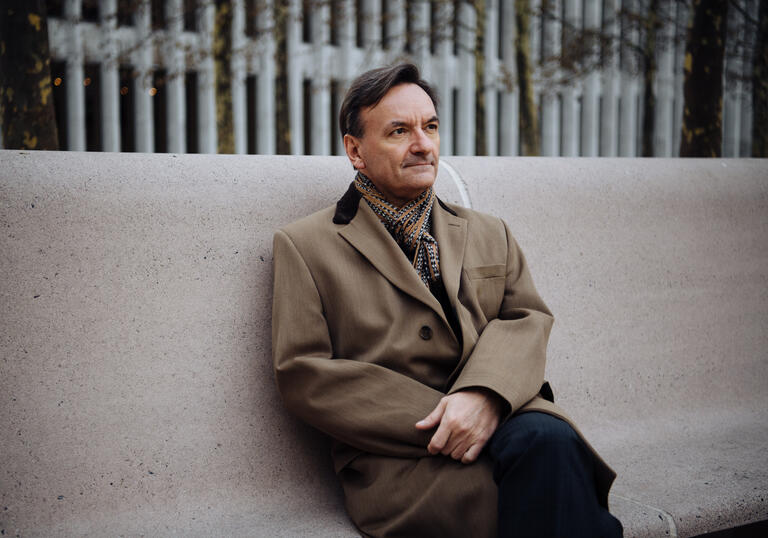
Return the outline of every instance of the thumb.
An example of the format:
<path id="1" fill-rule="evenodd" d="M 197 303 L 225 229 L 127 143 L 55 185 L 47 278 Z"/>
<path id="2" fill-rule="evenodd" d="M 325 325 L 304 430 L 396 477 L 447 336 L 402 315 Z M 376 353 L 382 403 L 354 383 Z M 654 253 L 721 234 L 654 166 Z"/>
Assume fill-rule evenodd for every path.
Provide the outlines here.
<path id="1" fill-rule="evenodd" d="M 426 417 L 415 424 L 416 429 L 426 430 L 431 429 L 437 426 L 440 422 L 444 413 L 446 405 L 445 400 L 441 399 L 440 401 L 433 411 Z"/>

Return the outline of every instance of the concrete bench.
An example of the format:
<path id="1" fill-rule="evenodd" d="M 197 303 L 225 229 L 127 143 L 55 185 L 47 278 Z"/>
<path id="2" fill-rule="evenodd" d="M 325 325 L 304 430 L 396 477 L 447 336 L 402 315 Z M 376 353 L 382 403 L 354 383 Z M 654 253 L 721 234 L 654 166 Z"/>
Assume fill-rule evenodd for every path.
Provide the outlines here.
<path id="1" fill-rule="evenodd" d="M 116 535 L 354 536 L 326 453 L 327 440 L 285 413 L 274 386 L 270 363 L 271 237 L 277 227 L 336 201 L 353 177 L 346 158 L 171 155 L 2 151 L 0 161 L 0 529 L 5 536 Z M 746 160 L 534 159 L 452 157 L 442 159 L 438 191 L 443 198 L 504 217 L 525 251 L 540 292 L 555 314 L 547 374 L 556 396 L 619 475 L 611 495 L 612 508 L 625 524 L 627 536 L 690 536 L 768 519 L 768 162 Z"/>

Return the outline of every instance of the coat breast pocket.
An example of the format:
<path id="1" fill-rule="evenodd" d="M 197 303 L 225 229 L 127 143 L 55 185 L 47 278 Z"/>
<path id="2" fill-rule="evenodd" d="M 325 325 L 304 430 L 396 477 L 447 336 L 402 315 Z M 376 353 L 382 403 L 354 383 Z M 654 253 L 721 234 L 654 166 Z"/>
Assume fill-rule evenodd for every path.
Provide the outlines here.
<path id="1" fill-rule="evenodd" d="M 503 299 L 506 276 L 506 266 L 502 264 L 471 267 L 466 267 L 464 270 L 479 305 L 487 320 L 493 319 L 497 318 L 501 305 Z"/>

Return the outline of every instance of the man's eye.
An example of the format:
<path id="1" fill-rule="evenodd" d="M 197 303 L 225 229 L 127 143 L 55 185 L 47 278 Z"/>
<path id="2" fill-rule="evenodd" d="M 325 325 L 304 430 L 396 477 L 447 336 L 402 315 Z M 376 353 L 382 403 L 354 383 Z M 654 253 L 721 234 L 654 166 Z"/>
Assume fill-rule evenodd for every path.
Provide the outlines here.
<path id="1" fill-rule="evenodd" d="M 426 130 L 432 132 L 437 132 L 438 130 L 438 124 L 429 124 L 426 126 Z"/>
<path id="2" fill-rule="evenodd" d="M 392 134 L 398 135 L 403 134 L 406 132 L 404 128 L 397 128 L 392 131 Z"/>

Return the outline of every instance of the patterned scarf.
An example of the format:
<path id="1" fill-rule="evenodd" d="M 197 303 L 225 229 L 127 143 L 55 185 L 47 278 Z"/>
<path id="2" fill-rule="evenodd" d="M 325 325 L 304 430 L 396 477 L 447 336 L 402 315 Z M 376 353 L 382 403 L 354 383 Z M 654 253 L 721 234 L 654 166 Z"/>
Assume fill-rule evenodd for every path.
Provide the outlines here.
<path id="1" fill-rule="evenodd" d="M 355 186 L 398 244 L 412 261 L 413 266 L 416 270 L 424 284 L 429 287 L 431 283 L 440 281 L 439 259 L 438 246 L 436 239 L 429 233 L 431 226 L 431 213 L 435 195 L 431 187 L 426 190 L 417 198 L 398 208 L 388 202 L 368 177 L 358 171 L 355 180 Z"/>

